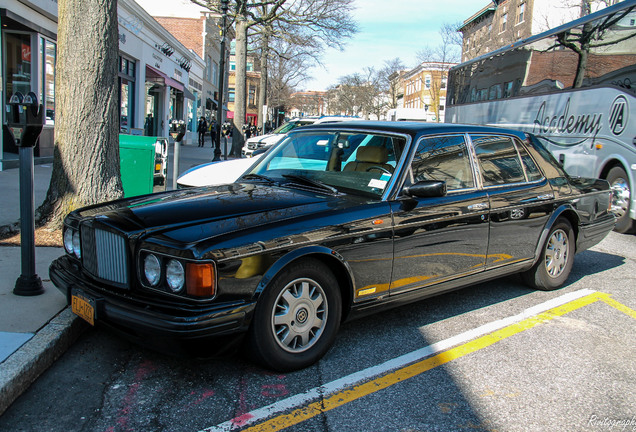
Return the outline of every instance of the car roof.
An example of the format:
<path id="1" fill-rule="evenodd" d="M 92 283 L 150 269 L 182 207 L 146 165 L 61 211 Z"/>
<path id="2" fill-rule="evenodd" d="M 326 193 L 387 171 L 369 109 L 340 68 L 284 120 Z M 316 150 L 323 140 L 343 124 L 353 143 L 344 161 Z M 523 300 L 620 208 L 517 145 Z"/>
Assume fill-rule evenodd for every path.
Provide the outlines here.
<path id="1" fill-rule="evenodd" d="M 462 124 L 440 123 L 389 121 L 347 121 L 335 123 L 330 123 L 316 124 L 305 126 L 297 132 L 306 132 L 312 130 L 333 129 L 340 130 L 381 131 L 406 134 L 413 136 L 455 133 L 502 133 L 515 135 L 521 139 L 525 138 L 522 132 L 514 130 L 488 126 Z"/>

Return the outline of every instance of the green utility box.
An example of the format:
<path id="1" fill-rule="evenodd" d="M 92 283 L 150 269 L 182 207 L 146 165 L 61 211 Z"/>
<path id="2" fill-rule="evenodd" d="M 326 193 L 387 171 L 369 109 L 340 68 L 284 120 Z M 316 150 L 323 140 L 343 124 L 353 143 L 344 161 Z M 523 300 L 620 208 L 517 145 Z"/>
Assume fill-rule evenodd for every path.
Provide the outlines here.
<path id="1" fill-rule="evenodd" d="M 153 191 L 155 163 L 155 158 L 157 137 L 139 136 L 120 134 L 119 137 L 120 161 L 121 177 L 125 197 L 130 197 L 154 192 Z"/>

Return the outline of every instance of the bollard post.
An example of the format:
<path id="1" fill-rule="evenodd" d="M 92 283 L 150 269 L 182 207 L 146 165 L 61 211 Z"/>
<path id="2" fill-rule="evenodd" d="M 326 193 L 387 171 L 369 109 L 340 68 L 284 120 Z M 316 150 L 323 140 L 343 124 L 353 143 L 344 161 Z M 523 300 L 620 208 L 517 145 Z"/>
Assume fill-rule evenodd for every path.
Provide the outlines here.
<path id="1" fill-rule="evenodd" d="M 170 128 L 170 134 L 174 141 L 173 173 L 172 189 L 175 190 L 177 189 L 177 184 L 178 172 L 180 153 L 180 145 L 183 138 L 185 134 L 185 122 L 182 120 L 172 120 Z"/>

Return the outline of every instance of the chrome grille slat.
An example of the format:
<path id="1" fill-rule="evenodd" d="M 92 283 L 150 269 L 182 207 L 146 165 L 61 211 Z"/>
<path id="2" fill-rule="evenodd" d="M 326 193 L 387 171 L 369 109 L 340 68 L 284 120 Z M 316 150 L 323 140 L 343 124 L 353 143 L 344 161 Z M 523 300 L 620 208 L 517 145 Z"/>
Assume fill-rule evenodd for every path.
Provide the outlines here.
<path id="1" fill-rule="evenodd" d="M 101 279 L 124 285 L 128 285 L 128 268 L 125 238 L 117 234 L 97 228 L 97 229 L 87 226 L 82 226 L 83 263 L 86 270 Z"/>

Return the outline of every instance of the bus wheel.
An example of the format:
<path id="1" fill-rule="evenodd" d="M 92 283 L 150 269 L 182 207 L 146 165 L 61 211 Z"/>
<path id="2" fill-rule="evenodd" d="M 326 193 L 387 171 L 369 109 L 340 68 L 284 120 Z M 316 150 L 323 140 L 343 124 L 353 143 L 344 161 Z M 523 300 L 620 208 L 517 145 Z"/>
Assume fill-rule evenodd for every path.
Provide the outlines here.
<path id="1" fill-rule="evenodd" d="M 612 202 L 612 209 L 617 216 L 617 220 L 614 230 L 620 233 L 626 233 L 631 231 L 633 223 L 629 216 L 631 194 L 630 193 L 629 180 L 627 175 L 622 167 L 614 167 L 608 172 L 607 179 L 613 191 Z"/>

